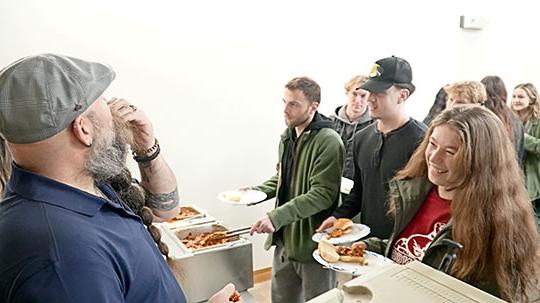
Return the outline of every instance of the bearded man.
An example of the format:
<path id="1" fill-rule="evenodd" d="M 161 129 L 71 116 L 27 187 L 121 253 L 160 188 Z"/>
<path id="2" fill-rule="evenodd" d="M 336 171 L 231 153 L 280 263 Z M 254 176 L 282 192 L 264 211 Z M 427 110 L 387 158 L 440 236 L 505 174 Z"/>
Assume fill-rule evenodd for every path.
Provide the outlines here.
<path id="1" fill-rule="evenodd" d="M 335 287 L 336 279 L 334 272 L 324 268 L 313 259 L 312 254 L 317 245 L 311 238 L 316 228 L 337 206 L 339 199 L 339 191 L 343 165 L 344 147 L 340 137 L 332 128 L 332 122 L 317 111 L 321 100 L 320 85 L 308 77 L 298 77 L 289 81 L 284 87 L 283 104 L 286 129 L 281 136 L 279 148 L 279 160 L 276 174 L 268 180 L 255 188 L 266 193 L 268 199 L 275 197 L 275 208 L 253 224 L 250 233 L 268 233 L 265 249 L 275 246 L 272 268 L 271 295 L 273 303 L 282 303 L 305 302 Z"/>
<path id="2" fill-rule="evenodd" d="M 116 192 L 130 186 L 112 187 L 126 180 L 126 168 L 127 142 L 131 142 L 131 148 L 140 170 L 144 195 L 137 207 L 142 208 L 142 200 L 151 211 L 150 219 L 165 220 L 177 214 L 180 208 L 175 176 L 160 153 L 160 146 L 154 136 L 152 125 L 144 113 L 126 100 L 112 99 L 108 103 L 103 94 L 116 75 L 107 65 L 54 54 L 45 54 L 21 59 L 0 71 L 0 132 L 7 142 L 13 158 L 12 171 L 0 209 L 0 302 L 185 302 L 185 297 L 159 249 L 166 253 L 166 247 L 157 247 L 130 203 L 122 199 L 130 195 Z M 119 121 L 128 126 L 129 140 L 121 132 L 127 128 L 115 127 L 113 114 Z"/>

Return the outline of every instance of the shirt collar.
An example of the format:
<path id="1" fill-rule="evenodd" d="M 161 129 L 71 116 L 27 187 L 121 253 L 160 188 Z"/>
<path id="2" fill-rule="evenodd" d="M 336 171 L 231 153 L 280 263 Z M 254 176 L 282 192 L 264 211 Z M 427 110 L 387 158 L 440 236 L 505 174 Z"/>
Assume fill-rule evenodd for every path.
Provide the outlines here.
<path id="1" fill-rule="evenodd" d="M 122 208 L 117 205 L 115 205 L 105 199 L 93 195 L 76 188 L 29 171 L 22 168 L 13 162 L 12 167 L 12 173 L 7 188 L 11 192 L 21 196 L 26 199 L 45 203 L 66 209 L 71 211 L 89 216 L 95 215 L 101 208 L 105 204 L 110 204 L 117 208 Z M 116 194 L 108 184 L 104 184 L 99 186 L 102 191 L 110 198 L 114 201 L 118 199 Z"/>

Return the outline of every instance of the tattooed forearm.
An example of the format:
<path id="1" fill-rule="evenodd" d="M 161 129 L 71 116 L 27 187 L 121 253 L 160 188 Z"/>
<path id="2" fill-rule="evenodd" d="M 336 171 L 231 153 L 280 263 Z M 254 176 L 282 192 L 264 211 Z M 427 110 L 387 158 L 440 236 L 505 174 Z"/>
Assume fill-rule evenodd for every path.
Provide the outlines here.
<path id="1" fill-rule="evenodd" d="M 167 193 L 153 193 L 144 188 L 145 194 L 146 205 L 153 209 L 161 211 L 168 211 L 173 209 L 179 204 L 179 200 L 178 189 L 176 188 L 173 192 Z"/>
<path id="2" fill-rule="evenodd" d="M 151 163 L 147 162 L 149 163 L 139 163 L 140 170 L 141 174 L 141 178 L 143 182 L 150 182 L 150 177 L 148 176 L 153 174 L 151 166 Z"/>

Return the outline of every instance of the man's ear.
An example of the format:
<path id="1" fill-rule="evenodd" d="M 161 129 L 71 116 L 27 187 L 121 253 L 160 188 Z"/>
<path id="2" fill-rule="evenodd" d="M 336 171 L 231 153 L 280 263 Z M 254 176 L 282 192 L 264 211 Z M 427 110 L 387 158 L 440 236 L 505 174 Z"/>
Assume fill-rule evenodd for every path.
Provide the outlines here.
<path id="1" fill-rule="evenodd" d="M 318 109 L 319 103 L 320 102 L 311 102 L 310 106 L 313 111 L 316 111 Z"/>
<path id="2" fill-rule="evenodd" d="M 91 122 L 87 117 L 79 116 L 72 122 L 72 131 L 75 137 L 83 144 L 88 147 L 92 146 L 95 130 L 94 126 Z"/>
<path id="3" fill-rule="evenodd" d="M 407 100 L 410 95 L 410 91 L 407 89 L 400 89 L 398 97 L 398 104 L 402 103 L 406 100 Z"/>

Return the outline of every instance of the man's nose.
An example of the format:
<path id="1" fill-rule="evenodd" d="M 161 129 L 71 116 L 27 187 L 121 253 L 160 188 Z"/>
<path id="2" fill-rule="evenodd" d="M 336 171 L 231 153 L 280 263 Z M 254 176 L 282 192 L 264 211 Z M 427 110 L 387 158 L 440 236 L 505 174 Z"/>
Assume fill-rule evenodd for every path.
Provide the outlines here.
<path id="1" fill-rule="evenodd" d="M 283 110 L 284 114 L 288 114 L 289 108 L 287 105 L 284 105 Z"/>

